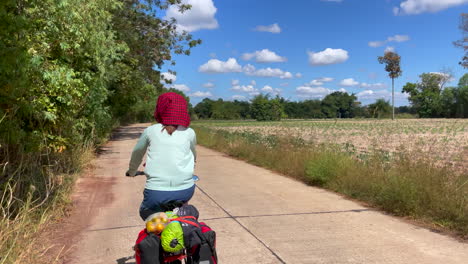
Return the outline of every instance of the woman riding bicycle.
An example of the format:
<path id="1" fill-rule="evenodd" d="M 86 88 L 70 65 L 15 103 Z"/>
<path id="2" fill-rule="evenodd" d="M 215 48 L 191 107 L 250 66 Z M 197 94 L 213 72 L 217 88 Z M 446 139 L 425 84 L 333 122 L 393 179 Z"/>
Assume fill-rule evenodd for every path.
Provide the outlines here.
<path id="1" fill-rule="evenodd" d="M 126 176 L 135 176 L 139 166 L 147 149 L 148 149 L 145 169 L 144 172 L 147 178 L 145 188 L 143 193 L 144 197 L 140 207 L 140 216 L 144 220 L 150 215 L 156 212 L 163 211 L 162 207 L 167 203 L 176 201 L 183 203 L 188 202 L 192 197 L 195 190 L 195 186 L 193 178 L 194 167 L 196 158 L 196 133 L 189 127 L 190 123 L 190 118 L 187 109 L 187 103 L 183 96 L 173 92 L 169 92 L 159 96 L 154 116 L 158 124 L 153 125 L 145 129 L 133 150 L 129 166 Z"/>

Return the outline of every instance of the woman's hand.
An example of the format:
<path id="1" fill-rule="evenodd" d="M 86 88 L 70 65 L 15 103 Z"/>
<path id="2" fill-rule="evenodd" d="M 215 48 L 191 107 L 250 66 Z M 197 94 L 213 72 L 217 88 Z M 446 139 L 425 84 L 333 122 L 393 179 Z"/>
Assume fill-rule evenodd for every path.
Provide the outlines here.
<path id="1" fill-rule="evenodd" d="M 128 170 L 125 174 L 125 176 L 130 177 L 134 177 L 140 175 L 144 175 L 146 174 L 142 171 L 138 171 L 133 175 L 130 174 Z"/>

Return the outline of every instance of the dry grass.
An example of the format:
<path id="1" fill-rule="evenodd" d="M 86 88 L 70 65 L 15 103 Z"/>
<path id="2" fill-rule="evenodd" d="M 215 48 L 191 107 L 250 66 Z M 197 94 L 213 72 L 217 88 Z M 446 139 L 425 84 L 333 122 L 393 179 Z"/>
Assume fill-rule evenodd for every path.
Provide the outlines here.
<path id="1" fill-rule="evenodd" d="M 391 155 L 387 152 L 369 150 L 364 157 L 357 159 L 354 151 L 343 151 L 343 145 L 333 143 L 339 139 L 325 143 L 318 143 L 305 140 L 292 134 L 285 136 L 269 135 L 263 131 L 268 129 L 266 125 L 273 126 L 278 124 L 253 123 L 248 125 L 248 130 L 225 131 L 224 127 L 236 127 L 235 123 L 228 124 L 224 122 L 216 124 L 210 123 L 195 123 L 198 142 L 203 145 L 242 159 L 254 164 L 268 168 L 301 180 L 309 184 L 324 187 L 368 203 L 393 214 L 417 219 L 426 223 L 456 232 L 464 237 L 468 237 L 468 173 L 462 171 L 444 163 L 435 166 L 431 157 L 426 158 L 425 153 L 419 153 L 419 157 L 413 157 L 414 152 L 402 151 L 396 151 Z"/>
<path id="2" fill-rule="evenodd" d="M 53 221 L 63 216 L 66 208 L 69 203 L 69 198 L 73 184 L 80 169 L 94 157 L 93 149 L 91 145 L 78 148 L 72 152 L 60 154 L 52 158 L 53 154 L 46 154 L 50 160 L 55 160 L 51 165 L 41 165 L 41 161 L 36 157 L 41 155 L 24 155 L 21 162 L 13 164 L 4 163 L 2 178 L 7 180 L 1 184 L 0 193 L 1 214 L 0 223 L 0 264 L 11 263 L 40 263 L 42 255 L 47 250 L 46 246 L 38 240 L 38 234 Z M 8 170 L 7 166 L 15 166 L 15 170 Z M 12 174 L 6 175 L 6 170 Z"/>
<path id="3" fill-rule="evenodd" d="M 455 167 L 460 171 L 466 171 L 468 167 L 468 119 L 405 119 L 396 121 L 386 120 L 325 120 L 303 121 L 269 122 L 265 123 L 253 122 L 201 122 L 200 125 L 232 132 L 252 132 L 269 135 L 300 138 L 308 142 L 331 144 L 336 144 L 344 151 L 353 153 L 357 156 L 365 155 L 374 151 L 386 152 L 390 155 L 396 155 L 402 152 L 417 158 L 429 158 L 431 162 L 444 166 L 448 165 Z"/>

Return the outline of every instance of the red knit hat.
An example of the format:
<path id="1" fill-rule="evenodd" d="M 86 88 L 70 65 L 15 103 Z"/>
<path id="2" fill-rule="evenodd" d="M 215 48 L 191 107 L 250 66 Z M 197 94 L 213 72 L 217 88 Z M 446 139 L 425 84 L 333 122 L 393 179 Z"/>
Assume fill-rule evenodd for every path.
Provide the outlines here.
<path id="1" fill-rule="evenodd" d="M 163 94 L 158 97 L 156 108 L 154 114 L 156 121 L 164 125 L 180 125 L 186 127 L 190 126 L 190 118 L 188 112 L 187 102 L 184 97 L 176 93 L 172 92 L 168 92 Z"/>

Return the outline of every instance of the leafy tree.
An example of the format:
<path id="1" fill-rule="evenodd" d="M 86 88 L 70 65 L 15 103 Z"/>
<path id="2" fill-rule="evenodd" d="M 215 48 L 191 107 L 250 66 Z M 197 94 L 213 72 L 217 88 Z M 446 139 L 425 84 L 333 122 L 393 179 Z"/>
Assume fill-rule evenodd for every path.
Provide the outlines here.
<path id="1" fill-rule="evenodd" d="M 400 75 L 401 77 L 402 71 L 400 65 L 401 58 L 397 53 L 389 51 L 388 51 L 386 52 L 385 52 L 384 56 L 379 56 L 378 59 L 379 63 L 384 64 L 386 65 L 384 69 L 388 72 L 389 76 L 392 80 L 392 121 L 394 118 L 394 79 L 399 77 Z"/>
<path id="2" fill-rule="evenodd" d="M 41 201 L 46 194 L 53 194 L 57 184 L 47 177 L 74 170 L 77 166 L 73 155 L 84 146 L 98 142 L 106 136 L 117 121 L 151 118 L 157 95 L 164 90 L 160 82 L 159 68 L 166 62 L 174 63 L 171 54 L 190 54 L 190 49 L 200 43 L 188 34 L 175 31 L 176 20 L 162 20 L 161 13 L 171 5 L 177 5 L 182 11 L 190 7 L 182 4 L 182 0 L 92 0 L 5 0 L 0 2 L 0 70 L 0 163 L 4 165 L 0 173 L 0 194 L 12 180 L 13 194 L 19 205 L 26 196 L 31 183 L 37 188 L 31 201 Z"/>
<path id="3" fill-rule="evenodd" d="M 425 73 L 420 75 L 421 81 L 418 83 L 407 83 L 403 88 L 403 92 L 409 93 L 409 100 L 414 108 L 415 108 L 420 117 L 438 117 L 442 116 L 443 110 L 443 104 L 441 98 L 442 86 L 446 81 L 446 76 L 442 74 L 434 73 Z"/>
<path id="4" fill-rule="evenodd" d="M 245 101 L 242 101 L 234 100 L 233 103 L 235 105 L 241 119 L 247 119 L 251 118 L 250 111 L 250 103 Z"/>
<path id="5" fill-rule="evenodd" d="M 416 114 L 416 112 L 414 108 L 410 106 L 402 106 L 395 108 L 396 113 L 399 114 Z"/>
<path id="6" fill-rule="evenodd" d="M 180 0 L 170 0 L 166 1 L 154 0 L 121 0 L 123 7 L 115 10 L 112 22 L 116 32 L 116 36 L 119 41 L 126 43 L 128 50 L 123 56 L 122 60 L 115 64 L 117 70 L 116 78 L 110 87 L 111 94 L 109 99 L 114 115 L 121 116 L 125 119 L 132 119 L 134 115 L 133 109 L 146 105 L 146 111 L 151 113 L 154 102 L 154 98 L 164 90 L 159 70 L 165 62 L 175 63 L 172 59 L 172 53 L 190 55 L 190 49 L 201 43 L 201 40 L 193 39 L 191 35 L 186 33 L 181 33 L 176 30 L 176 20 L 163 20 L 160 15 L 171 4 L 177 5 L 181 11 L 187 10 L 191 6 L 182 4 Z"/>
<path id="7" fill-rule="evenodd" d="M 237 105 L 232 102 L 228 101 L 224 101 L 221 99 L 219 99 L 213 103 L 212 114 L 212 118 L 215 119 L 225 119 L 227 120 L 240 119 L 240 110 Z"/>
<path id="8" fill-rule="evenodd" d="M 459 80 L 458 87 L 456 93 L 456 106 L 455 117 L 460 118 L 468 118 L 468 73 L 463 75 L 463 77 Z"/>
<path id="9" fill-rule="evenodd" d="M 270 99 L 268 95 L 261 94 L 254 97 L 251 104 L 251 116 L 258 121 L 280 121 L 283 114 L 283 108 L 278 98 Z"/>
<path id="10" fill-rule="evenodd" d="M 463 87 L 468 86 L 468 73 L 464 74 L 460 79 L 458 85 L 458 87 Z"/>
<path id="11" fill-rule="evenodd" d="M 392 107 L 389 102 L 383 99 L 377 99 L 375 103 L 369 105 L 368 108 L 369 112 L 373 118 L 380 118 L 390 116 L 392 112 Z"/>
<path id="12" fill-rule="evenodd" d="M 208 98 L 205 98 L 194 107 L 194 110 L 199 119 L 210 119 L 213 113 L 213 107 L 214 101 Z"/>
<path id="13" fill-rule="evenodd" d="M 355 110 L 359 107 L 360 103 L 356 101 L 357 97 L 353 94 L 349 95 L 348 93 L 344 92 L 333 92 L 325 97 L 321 102 L 322 110 L 323 114 L 328 118 L 351 118 L 355 116 Z"/>
<path id="14" fill-rule="evenodd" d="M 463 49 L 465 53 L 462 59 L 459 63 L 461 65 L 465 68 L 468 68 L 468 13 L 462 13 L 461 16 L 460 26 L 459 27 L 462 32 L 462 39 L 458 40 L 459 41 L 454 42 L 454 45 L 458 47 Z"/>

